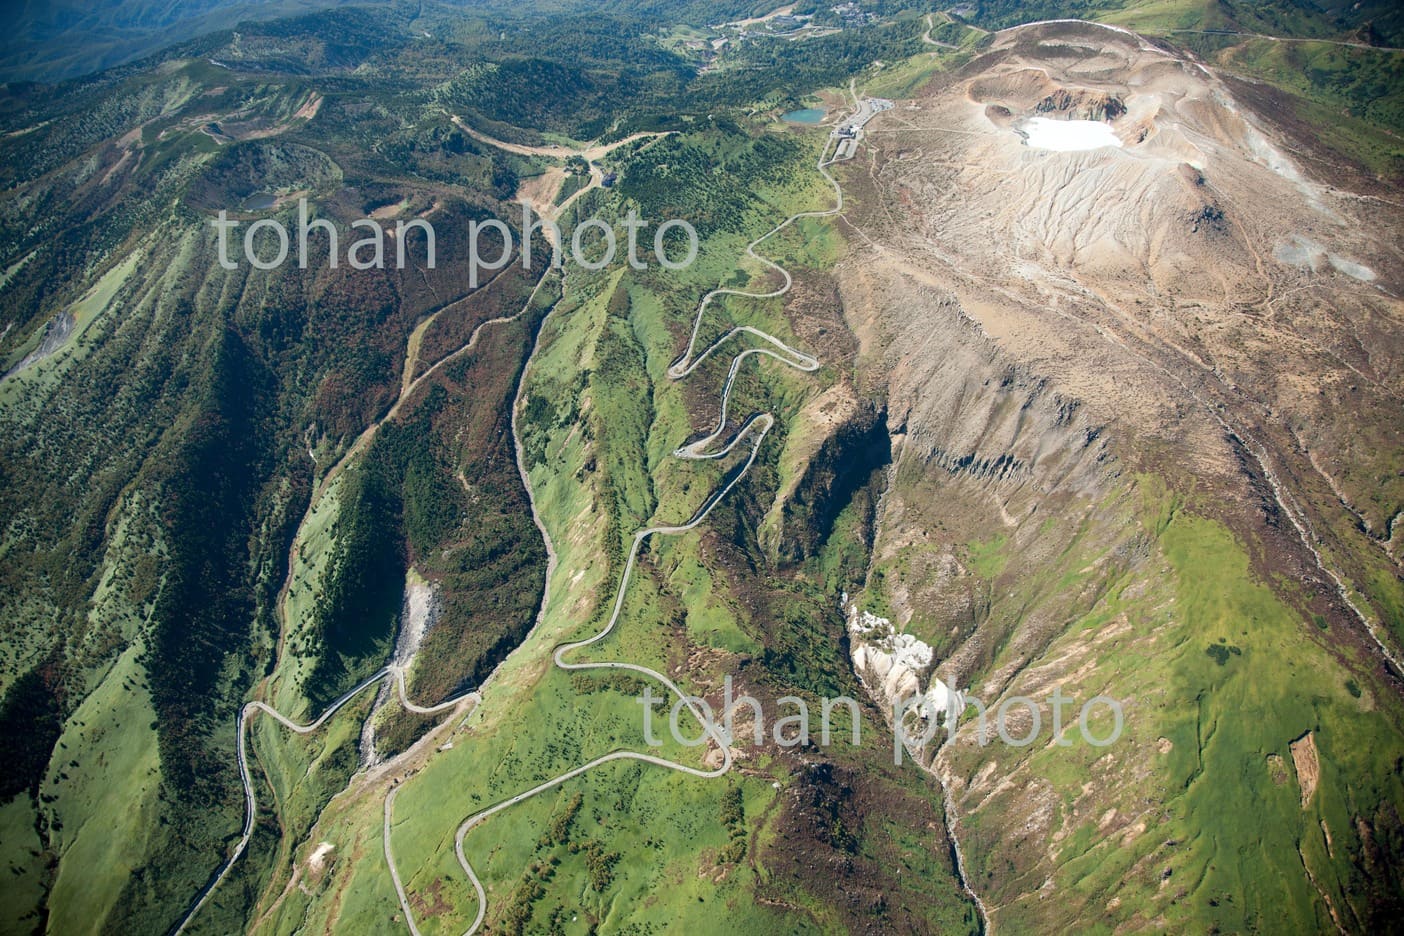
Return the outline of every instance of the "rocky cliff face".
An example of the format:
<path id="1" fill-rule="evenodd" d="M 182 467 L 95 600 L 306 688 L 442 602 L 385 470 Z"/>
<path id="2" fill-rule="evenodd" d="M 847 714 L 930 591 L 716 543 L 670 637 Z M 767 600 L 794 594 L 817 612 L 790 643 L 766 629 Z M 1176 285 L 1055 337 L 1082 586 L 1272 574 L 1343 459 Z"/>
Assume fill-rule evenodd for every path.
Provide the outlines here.
<path id="1" fill-rule="evenodd" d="M 1039 114 L 1055 114 L 1072 119 L 1097 120 L 1113 121 L 1128 112 L 1125 105 L 1118 97 L 1104 92 L 1089 92 L 1075 93 L 1063 87 L 1043 98 L 1033 109 Z"/>
<path id="2" fill-rule="evenodd" d="M 852 499 L 856 491 L 869 483 L 874 473 L 885 467 L 891 459 L 891 447 L 885 412 L 872 404 L 858 404 L 854 400 L 851 405 L 842 407 L 843 414 L 832 432 L 824 436 L 807 462 L 792 494 L 780 501 L 779 556 L 792 563 L 814 555 L 831 534 L 837 515 Z"/>

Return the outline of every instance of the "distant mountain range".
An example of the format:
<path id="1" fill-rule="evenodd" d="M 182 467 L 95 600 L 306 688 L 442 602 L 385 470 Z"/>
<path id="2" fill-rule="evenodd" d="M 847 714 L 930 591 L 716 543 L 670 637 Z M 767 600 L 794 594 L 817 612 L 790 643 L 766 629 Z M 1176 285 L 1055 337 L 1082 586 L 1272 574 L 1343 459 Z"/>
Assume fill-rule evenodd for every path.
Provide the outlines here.
<path id="1" fill-rule="evenodd" d="M 204 33 L 233 26 L 245 20 L 267 20 L 342 5 L 344 0 L 161 0 L 100 0 L 96 2 L 27 0 L 0 13 L 3 35 L 0 51 L 0 82 L 32 81 L 53 82 L 85 75 L 132 61 L 161 48 Z M 362 1 L 358 6 L 389 5 L 377 0 Z"/>

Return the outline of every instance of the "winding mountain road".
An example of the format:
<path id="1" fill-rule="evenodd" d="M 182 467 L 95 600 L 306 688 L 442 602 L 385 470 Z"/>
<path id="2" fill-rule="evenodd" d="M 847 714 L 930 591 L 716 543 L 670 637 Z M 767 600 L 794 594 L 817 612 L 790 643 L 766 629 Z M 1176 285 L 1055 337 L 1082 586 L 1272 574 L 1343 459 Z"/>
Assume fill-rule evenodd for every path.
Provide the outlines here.
<path id="1" fill-rule="evenodd" d="M 404 674 L 401 668 L 388 666 L 379 670 L 349 690 L 328 706 L 318 718 L 305 724 L 292 721 L 270 706 L 260 701 L 247 702 L 241 709 L 236 744 L 236 756 L 245 799 L 245 817 L 241 837 L 230 856 L 213 879 L 200 894 L 175 931 L 181 934 L 230 872 L 234 865 L 246 850 L 252 836 L 256 812 L 256 804 L 252 778 L 247 755 L 247 740 L 248 728 L 254 716 L 260 713 L 269 715 L 290 731 L 304 735 L 318 730 L 340 709 L 366 689 L 389 676 L 395 677 L 400 702 L 407 710 L 420 714 L 435 714 L 458 706 L 466 701 L 482 701 L 478 691 L 472 691 L 433 706 L 420 706 L 407 699 Z"/>
<path id="2" fill-rule="evenodd" d="M 735 326 L 694 357 L 701 323 L 713 299 L 726 295 L 760 299 L 782 296 L 792 288 L 792 277 L 784 268 L 755 252 L 756 247 L 800 218 L 834 216 L 843 210 L 843 194 L 836 182 L 825 169 L 830 143 L 826 143 L 816 167 L 836 192 L 833 209 L 795 213 L 750 243 L 744 253 L 782 275 L 782 286 L 763 293 L 721 287 L 705 294 L 697 310 L 688 344 L 683 354 L 671 364 L 666 374 L 672 380 L 684 379 L 731 338 L 748 333 L 772 346 L 744 349 L 733 358 L 722 392 L 721 412 L 714 430 L 705 437 L 675 450 L 674 457 L 697 460 L 722 458 L 748 437 L 753 439 L 747 461 L 682 524 L 652 526 L 635 532 L 608 621 L 600 631 L 585 639 L 560 645 L 553 654 L 554 665 L 565 671 L 626 670 L 654 679 L 683 701 L 723 756 L 721 765 L 708 771 L 643 752 L 624 750 L 610 752 L 466 817 L 455 834 L 455 854 L 477 897 L 477 914 L 464 936 L 470 936 L 480 928 L 487 914 L 486 891 L 464 852 L 464 840 L 469 831 L 492 816 L 607 763 L 624 760 L 640 761 L 706 779 L 720 777 L 730 770 L 733 760 L 728 739 L 699 710 L 686 693 L 664 674 L 645 666 L 624 661 L 572 663 L 564 659 L 568 654 L 606 639 L 617 625 L 639 553 L 645 541 L 655 535 L 680 535 L 695 529 L 748 472 L 774 422 L 773 414 L 760 413 L 747 420 L 729 441 L 716 450 L 707 450 L 726 430 L 729 398 L 741 363 L 751 355 L 766 355 L 807 373 L 819 369 L 820 361 L 795 349 L 774 336 L 750 326 Z M 393 806 L 398 787 L 391 790 L 385 801 L 383 840 L 385 856 L 411 936 L 421 936 L 410 903 L 397 869 L 392 848 Z"/>
<path id="3" fill-rule="evenodd" d="M 633 572 L 644 542 L 654 535 L 677 536 L 695 529 L 750 470 L 775 419 L 770 412 L 750 417 L 723 446 L 709 449 L 726 431 L 730 396 L 741 365 L 750 355 L 766 355 L 806 373 L 820 368 L 819 360 L 752 326 L 735 326 L 694 357 L 703 318 L 714 299 L 728 295 L 756 299 L 780 297 L 792 289 L 793 279 L 785 268 L 756 252 L 756 247 L 798 220 L 839 215 L 843 209 L 843 191 L 827 170 L 831 140 L 821 153 L 815 167 L 835 191 L 835 205 L 831 209 L 797 212 L 748 244 L 744 254 L 781 275 L 783 284 L 765 293 L 719 287 L 707 293 L 698 305 L 686 350 L 667 369 L 669 379 L 683 380 L 731 339 L 748 334 L 769 346 L 747 348 L 734 355 L 722 389 L 720 415 L 711 433 L 674 451 L 675 458 L 695 460 L 721 459 L 748 437 L 753 441 L 745 463 L 682 524 L 650 526 L 635 533 L 607 624 L 591 637 L 559 645 L 553 653 L 554 665 L 565 671 L 626 670 L 654 679 L 683 702 L 722 754 L 722 763 L 709 771 L 640 751 L 616 749 L 471 815 L 461 822 L 455 834 L 455 854 L 477 897 L 477 914 L 464 936 L 472 936 L 486 919 L 487 903 L 485 889 L 464 852 L 464 840 L 468 832 L 492 816 L 607 763 L 624 760 L 644 762 L 701 778 L 717 778 L 730 771 L 733 761 L 729 740 L 676 683 L 655 669 L 625 661 L 567 662 L 566 655 L 607 639 L 618 623 Z M 393 675 L 403 707 L 418 714 L 434 714 L 482 698 L 477 690 L 432 706 L 420 706 L 407 699 L 403 669 L 387 665 L 335 700 L 316 720 L 305 724 L 294 722 L 261 701 L 248 702 L 241 711 L 237 744 L 237 759 L 245 797 L 245 819 L 242 835 L 229 859 L 198 898 L 175 932 L 183 932 L 245 851 L 252 836 L 256 806 L 247 754 L 247 728 L 255 715 L 265 713 L 296 734 L 309 734 L 324 725 L 337 711 L 364 690 Z M 400 787 L 392 786 L 384 800 L 383 837 L 385 857 L 408 929 L 415 936 L 421 936 L 395 862 L 392 845 L 393 805 Z M 527 475 L 515 417 L 522 391 L 520 382 L 513 409 L 512 428 L 518 468 L 531 504 L 533 518 L 545 541 L 548 555 L 548 585 L 556 563 L 556 553 L 539 514 Z M 472 348 L 483 326 L 515 320 L 531 306 L 544 276 L 518 314 L 485 322 L 476 329 L 469 343 L 448 357 L 456 357 Z M 410 391 L 445 363 L 445 358 L 407 385 L 386 419 L 394 415 Z M 337 467 L 359 451 L 380 423 L 364 432 Z M 537 625 L 546 609 L 544 596 Z"/>
<path id="4" fill-rule="evenodd" d="M 670 135 L 676 131 L 639 131 L 613 142 L 607 143 L 592 142 L 581 147 L 571 147 L 561 144 L 530 145 L 513 143 L 495 138 L 473 127 L 454 114 L 449 119 L 460 129 L 477 141 L 517 155 L 536 156 L 558 159 L 580 156 L 588 162 L 597 161 L 616 149 L 639 140 Z"/>
<path id="5" fill-rule="evenodd" d="M 404 708 L 417 714 L 435 714 L 449 710 L 469 701 L 481 701 L 480 692 L 473 690 L 432 706 L 421 706 L 411 701 L 406 694 L 403 669 L 386 665 L 330 704 L 316 720 L 305 724 L 294 722 L 264 702 L 255 700 L 245 704 L 240 711 L 236 743 L 236 757 L 245 800 L 244 826 L 239 840 L 229 857 L 201 892 L 174 930 L 175 936 L 183 933 L 246 850 L 252 835 L 256 806 L 252 776 L 247 759 L 247 732 L 252 718 L 259 713 L 266 713 L 295 733 L 308 734 L 320 728 L 332 715 L 360 693 L 390 675 L 395 676 L 400 702 Z M 367 428 L 317 485 L 289 553 L 288 575 L 278 597 L 278 612 L 286 633 L 286 600 L 293 574 L 295 551 L 315 505 L 328 488 L 333 479 L 354 456 L 364 449 L 381 425 L 393 418 L 415 390 L 447 363 L 475 348 L 482 332 L 486 327 L 515 321 L 529 310 L 547 276 L 543 274 L 519 310 L 512 315 L 495 317 L 478 324 L 464 345 L 440 359 L 417 378 L 403 383 L 397 400 L 384 416 Z M 417 342 L 407 344 L 406 370 L 415 367 Z M 280 634 L 279 651 L 284 646 Z M 518 445 L 518 464 L 522 454 Z M 448 303 L 440 312 L 455 303 Z"/>

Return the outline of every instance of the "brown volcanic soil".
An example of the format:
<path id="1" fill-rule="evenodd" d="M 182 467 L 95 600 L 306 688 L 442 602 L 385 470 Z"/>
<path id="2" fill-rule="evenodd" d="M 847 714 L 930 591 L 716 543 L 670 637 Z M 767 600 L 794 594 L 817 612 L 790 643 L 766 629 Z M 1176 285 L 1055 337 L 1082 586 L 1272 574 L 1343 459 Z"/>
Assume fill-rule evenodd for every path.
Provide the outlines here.
<path id="1" fill-rule="evenodd" d="M 873 560 L 889 577 L 866 585 L 887 600 L 896 626 L 917 625 L 936 651 L 939 677 L 994 705 L 1007 691 L 1039 696 L 1056 683 L 1092 692 L 1128 686 L 1128 724 L 1149 725 L 1195 687 L 1143 685 L 1121 667 L 1127 659 L 1177 652 L 1172 574 L 1152 535 L 1133 520 L 1140 473 L 1165 480 L 1193 509 L 1225 523 L 1249 552 L 1254 574 L 1297 609 L 1303 640 L 1372 666 L 1381 688 L 1399 690 L 1375 639 L 1337 586 L 1336 575 L 1373 594 L 1351 596 L 1396 658 L 1403 656 L 1373 581 L 1403 572 L 1398 524 L 1404 504 L 1404 211 L 1344 171 L 1331 178 L 1303 128 L 1255 113 L 1272 95 L 1243 93 L 1170 47 L 1090 24 L 1049 24 L 1001 32 L 985 53 L 873 120 L 860 158 L 834 168 L 846 193 L 851 253 L 835 270 L 845 319 L 857 340 L 855 384 L 885 395 L 895 463 L 878 515 Z M 1173 836 L 1155 837 L 1176 794 L 1162 787 L 1176 746 L 1156 732 L 1129 742 L 1075 777 L 1043 775 L 1016 757 L 947 747 L 934 768 L 949 783 L 966 857 L 996 925 L 1102 918 L 1109 928 L 1165 928 L 1105 893 L 1095 905 L 1058 888 L 1060 854 L 1072 829 L 1091 821 L 1111 849 L 1153 837 L 1155 849 L 1117 879 L 1134 895 L 1141 882 L 1169 907 L 1183 896 L 1159 862 L 1179 847 Z M 1107 120 L 1123 147 L 1071 153 L 1031 149 L 1018 131 L 1033 116 Z M 1069 630 L 1105 593 L 1163 596 L 1161 628 L 1146 613 L 1111 615 L 1069 638 Z M 1006 538 L 1009 572 L 975 577 L 968 544 Z M 1096 544 L 1103 554 L 1084 569 L 1058 567 L 1075 542 Z M 1280 739 L 1282 756 L 1300 727 Z"/>
<path id="2" fill-rule="evenodd" d="M 839 170 L 853 206 L 847 216 L 873 243 L 854 238 L 855 255 L 839 268 L 847 315 L 858 336 L 884 334 L 887 347 L 904 349 L 891 368 L 889 390 L 913 437 L 945 433 L 956 398 L 945 320 L 964 322 L 995 357 L 1037 377 L 1049 393 L 1077 402 L 1088 426 L 1107 427 L 1133 466 L 1172 469 L 1196 488 L 1253 507 L 1253 523 L 1282 531 L 1280 549 L 1320 590 L 1335 591 L 1304 547 L 1296 525 L 1307 526 L 1340 557 L 1340 573 L 1363 578 L 1360 553 L 1400 568 L 1390 529 L 1404 502 L 1404 301 L 1404 211 L 1383 201 L 1319 184 L 1289 155 L 1298 148 L 1233 97 L 1231 88 L 1196 63 L 1128 34 L 1082 23 L 1010 29 L 964 70 L 936 77 L 912 102 L 876 119 L 868 140 L 874 168 L 855 162 Z M 1125 145 L 1083 152 L 1051 152 L 1027 147 L 1017 129 L 1028 116 L 1087 119 L 1115 115 L 1109 124 Z M 1273 483 L 1286 487 L 1290 507 L 1274 506 Z M 1036 458 L 1036 432 L 1026 455 Z"/>

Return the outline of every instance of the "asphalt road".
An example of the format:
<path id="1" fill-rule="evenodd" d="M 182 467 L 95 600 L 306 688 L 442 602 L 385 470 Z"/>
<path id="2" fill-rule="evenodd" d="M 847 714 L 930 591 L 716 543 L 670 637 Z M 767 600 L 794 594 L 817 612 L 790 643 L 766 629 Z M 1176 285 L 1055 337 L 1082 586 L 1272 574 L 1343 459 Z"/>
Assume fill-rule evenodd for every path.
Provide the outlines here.
<path id="1" fill-rule="evenodd" d="M 725 432 L 729 399 L 741 363 L 751 355 L 766 355 L 807 373 L 819 369 L 820 361 L 751 326 L 735 326 L 694 357 L 700 326 L 710 304 L 717 296 L 731 295 L 748 298 L 770 298 L 785 295 L 793 285 L 789 271 L 755 252 L 755 247 L 801 218 L 834 216 L 843 210 L 843 194 L 827 169 L 828 143 L 815 166 L 834 189 L 836 202 L 832 209 L 801 212 L 789 217 L 748 245 L 745 254 L 782 275 L 783 285 L 766 293 L 722 288 L 707 293 L 699 304 L 686 350 L 667 370 L 670 379 L 683 380 L 730 339 L 747 333 L 770 347 L 746 348 L 734 356 L 722 392 L 721 414 L 712 433 L 673 452 L 681 459 L 715 459 L 723 457 L 749 436 L 753 441 L 747 461 L 684 524 L 649 527 L 636 532 L 606 627 L 589 638 L 558 646 L 552 659 L 561 670 L 629 670 L 656 680 L 684 702 L 722 754 L 722 765 L 708 771 L 643 752 L 620 750 L 603 755 L 469 816 L 459 825 L 455 838 L 455 855 L 477 894 L 477 914 L 465 936 L 476 933 L 486 916 L 487 896 L 462 847 L 467 832 L 493 815 L 558 786 L 598 766 L 620 760 L 641 761 L 702 778 L 717 778 L 730 770 L 733 760 L 729 744 L 716 725 L 709 721 L 670 678 L 648 667 L 622 661 L 569 663 L 564 656 L 605 639 L 616 627 L 642 543 L 653 535 L 680 535 L 693 530 L 748 472 L 775 420 L 769 412 L 753 415 L 720 449 L 707 449 Z M 413 703 L 406 697 L 403 671 L 387 665 L 338 698 L 314 722 L 296 723 L 259 700 L 248 703 L 241 709 L 236 753 L 245 799 L 245 820 L 241 837 L 227 861 L 195 901 L 175 931 L 182 933 L 246 850 L 253 832 L 256 804 L 247 754 L 247 731 L 252 718 L 262 712 L 297 734 L 314 732 L 357 695 L 388 676 L 395 676 L 401 705 L 414 713 L 431 714 L 450 709 L 469 699 L 482 700 L 476 690 L 427 708 Z M 400 787 L 394 786 L 385 798 L 383 839 L 386 860 L 410 933 L 420 936 L 406 891 L 396 869 L 391 842 L 393 803 Z M 533 515 L 545 539 L 553 567 L 555 554 L 533 502 Z M 526 311 L 536 295 L 535 289 L 520 313 L 484 324 L 511 321 Z M 515 438 L 519 471 L 526 482 L 520 440 Z M 476 342 L 477 329 L 474 333 L 464 352 Z"/>

